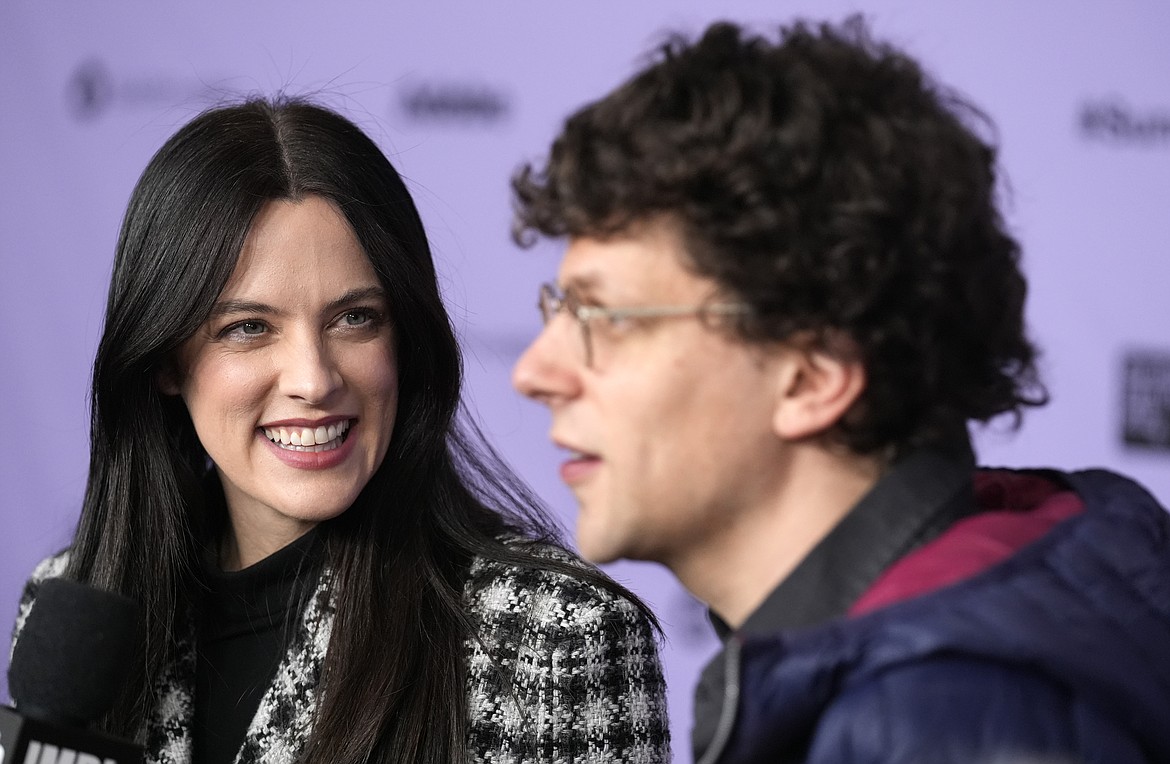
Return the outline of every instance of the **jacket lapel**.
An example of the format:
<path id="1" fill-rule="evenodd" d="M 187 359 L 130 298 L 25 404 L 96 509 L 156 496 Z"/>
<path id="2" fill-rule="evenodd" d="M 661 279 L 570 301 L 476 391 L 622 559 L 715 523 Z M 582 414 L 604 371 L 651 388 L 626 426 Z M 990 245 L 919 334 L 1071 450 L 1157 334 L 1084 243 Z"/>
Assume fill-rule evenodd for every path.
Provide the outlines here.
<path id="1" fill-rule="evenodd" d="M 278 669 L 272 683 L 261 700 L 236 759 L 237 764 L 285 764 L 299 758 L 309 737 L 316 704 L 323 663 L 330 637 L 335 606 L 332 594 L 332 574 L 325 569 L 320 575 L 315 591 L 309 598 L 287 652 Z"/>

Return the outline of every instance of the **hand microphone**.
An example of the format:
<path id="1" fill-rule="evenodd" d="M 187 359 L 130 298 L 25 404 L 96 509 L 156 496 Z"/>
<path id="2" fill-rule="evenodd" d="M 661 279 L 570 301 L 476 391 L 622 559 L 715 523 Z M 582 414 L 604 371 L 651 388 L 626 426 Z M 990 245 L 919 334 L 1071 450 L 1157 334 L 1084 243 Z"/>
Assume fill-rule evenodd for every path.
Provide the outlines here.
<path id="1" fill-rule="evenodd" d="M 120 680 L 131 663 L 141 658 L 138 604 L 129 598 L 64 579 L 47 579 L 39 585 L 34 603 L 15 646 L 8 674 L 9 690 L 16 708 L 0 706 L 0 764 L 139 764 L 143 758 L 143 747 L 91 730 L 90 725 L 108 711 L 121 688 Z"/>

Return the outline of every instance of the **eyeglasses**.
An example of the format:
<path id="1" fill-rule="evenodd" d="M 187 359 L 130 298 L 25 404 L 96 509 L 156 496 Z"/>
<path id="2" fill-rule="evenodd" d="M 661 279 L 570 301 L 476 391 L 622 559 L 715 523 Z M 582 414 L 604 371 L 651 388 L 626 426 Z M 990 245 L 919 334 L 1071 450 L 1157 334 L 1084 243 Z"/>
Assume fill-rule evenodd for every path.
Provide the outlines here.
<path id="1" fill-rule="evenodd" d="M 611 328 L 627 320 L 678 317 L 694 317 L 705 319 L 710 316 L 744 315 L 751 312 L 751 307 L 745 303 L 711 303 L 695 306 L 642 306 L 611 308 L 583 305 L 571 290 L 563 293 L 553 284 L 546 283 L 541 285 L 538 306 L 546 326 L 559 312 L 564 311 L 575 319 L 580 328 L 584 349 L 586 367 L 592 367 L 594 353 L 591 325 L 595 322 L 603 322 Z"/>

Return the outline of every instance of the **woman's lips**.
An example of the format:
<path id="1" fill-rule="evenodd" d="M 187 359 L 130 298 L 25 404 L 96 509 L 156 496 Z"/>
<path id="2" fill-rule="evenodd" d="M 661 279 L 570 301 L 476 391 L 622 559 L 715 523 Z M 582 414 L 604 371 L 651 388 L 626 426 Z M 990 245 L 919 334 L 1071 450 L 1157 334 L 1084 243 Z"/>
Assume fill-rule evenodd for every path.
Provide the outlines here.
<path id="1" fill-rule="evenodd" d="M 306 451 L 314 449 L 318 451 L 330 450 L 337 447 L 346 440 L 353 420 L 346 419 L 326 425 L 322 424 L 315 427 L 281 426 L 270 426 L 261 428 L 265 436 L 276 445 L 289 450 Z"/>
<path id="2" fill-rule="evenodd" d="M 267 426 L 257 430 L 258 437 L 262 437 L 270 450 L 281 462 L 296 469 L 309 470 L 327 469 L 341 464 L 353 452 L 356 439 L 352 437 L 358 424 L 356 419 L 346 419 L 329 424 L 314 427 L 280 426 Z"/>

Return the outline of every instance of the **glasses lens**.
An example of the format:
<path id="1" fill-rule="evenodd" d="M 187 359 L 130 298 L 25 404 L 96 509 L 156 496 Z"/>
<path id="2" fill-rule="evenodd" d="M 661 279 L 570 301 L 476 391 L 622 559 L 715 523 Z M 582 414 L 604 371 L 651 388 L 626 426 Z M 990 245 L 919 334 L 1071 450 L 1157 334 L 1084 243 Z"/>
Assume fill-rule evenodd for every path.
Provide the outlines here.
<path id="1" fill-rule="evenodd" d="M 585 367 L 592 367 L 592 345 L 590 327 L 589 322 L 584 320 L 578 320 L 581 332 L 584 349 Z"/>
<path id="2" fill-rule="evenodd" d="M 562 300 L 557 295 L 553 287 L 548 284 L 543 284 L 540 289 L 538 305 L 544 323 L 546 324 L 551 320 L 562 304 Z"/>
<path id="3" fill-rule="evenodd" d="M 538 304 L 543 320 L 546 326 L 562 308 L 567 311 L 579 327 L 582 340 L 586 366 L 591 365 L 592 359 L 592 352 L 589 322 L 581 317 L 578 311 L 579 305 L 571 293 L 561 295 L 553 284 L 541 284 Z"/>

